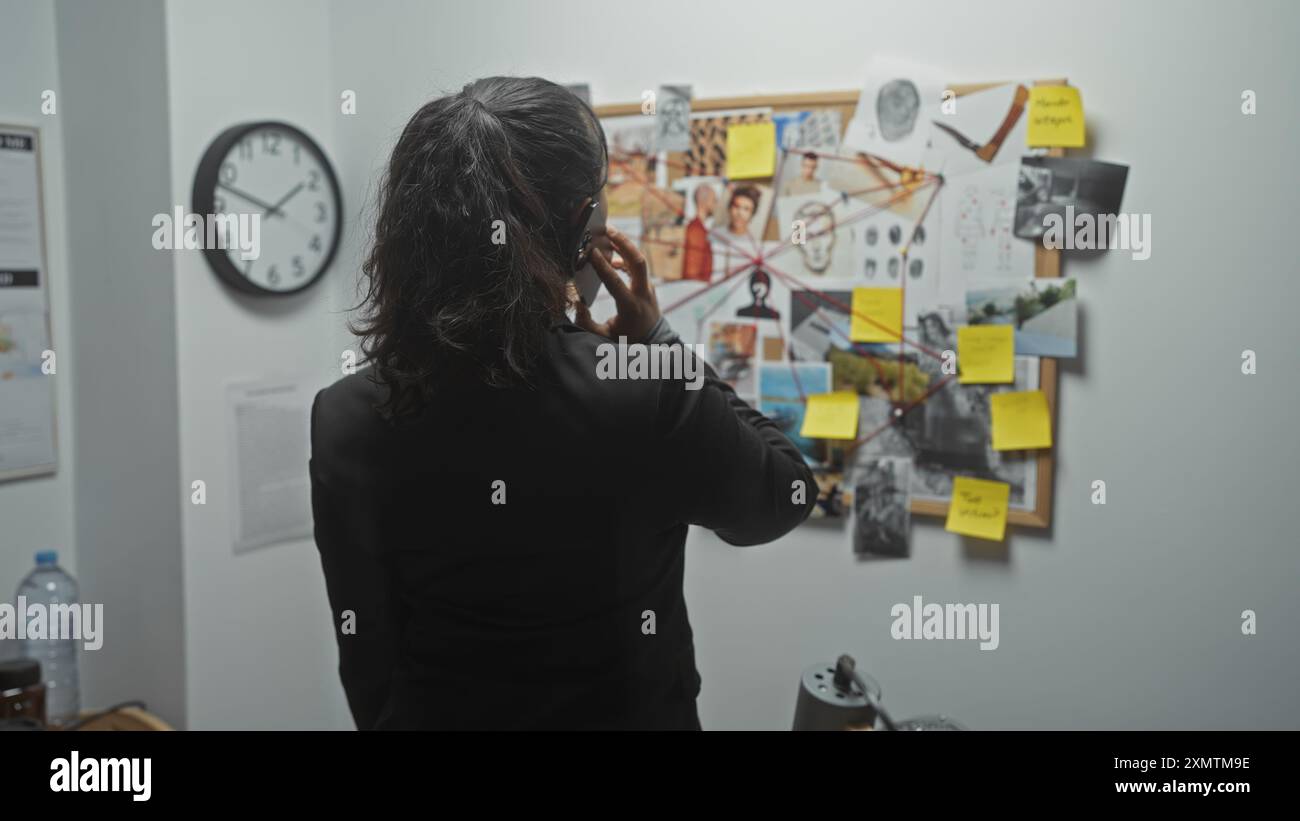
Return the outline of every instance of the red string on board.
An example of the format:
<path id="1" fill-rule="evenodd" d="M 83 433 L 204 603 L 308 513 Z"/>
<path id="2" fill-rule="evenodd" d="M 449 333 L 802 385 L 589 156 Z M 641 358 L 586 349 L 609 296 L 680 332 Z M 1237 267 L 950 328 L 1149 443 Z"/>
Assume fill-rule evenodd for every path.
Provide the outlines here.
<path id="1" fill-rule="evenodd" d="M 855 342 L 841 331 L 804 292 L 879 329 L 898 335 L 899 355 L 895 380 L 898 393 L 891 420 L 855 441 L 846 448 L 846 455 L 877 436 L 953 381 L 954 374 L 942 378 L 910 403 L 904 401 L 906 384 L 904 346 L 910 346 L 931 357 L 942 360 L 941 354 L 905 336 L 900 328 L 891 328 L 822 291 L 809 287 L 792 275 L 772 264 L 772 259 L 794 247 L 793 237 L 784 240 L 765 253 L 761 247 L 751 253 L 735 244 L 716 228 L 707 233 L 743 258 L 739 264 L 725 269 L 722 276 L 662 309 L 665 315 L 754 268 L 760 268 L 781 280 L 790 288 L 793 296 L 813 309 L 814 313 L 827 321 L 827 326 L 847 342 L 852 352 L 870 362 L 881 382 L 885 382 L 885 373 L 878 357 L 860 350 Z M 848 156 L 807 149 L 781 148 L 777 177 L 789 153 L 812 154 L 819 158 L 859 164 L 878 174 L 881 167 L 910 179 L 903 179 L 840 194 L 845 199 L 875 192 L 894 191 L 883 202 L 872 204 L 824 229 L 808 236 L 816 237 L 882 212 L 928 187 L 933 190 L 914 223 L 901 253 L 904 271 L 909 252 L 945 181 L 942 175 L 897 165 L 885 158 L 864 151 Z M 677 216 L 684 216 L 684 210 L 669 199 L 658 186 L 653 185 L 630 164 L 631 155 L 611 155 L 610 162 L 621 167 L 641 186 Z M 806 402 L 806 397 L 779 320 L 777 330 L 801 400 Z M 738 280 L 725 295 L 699 317 L 699 326 L 721 306 L 743 282 Z M 646 238 L 643 242 L 682 248 L 686 243 Z M 665 161 L 672 168 L 673 161 Z"/>

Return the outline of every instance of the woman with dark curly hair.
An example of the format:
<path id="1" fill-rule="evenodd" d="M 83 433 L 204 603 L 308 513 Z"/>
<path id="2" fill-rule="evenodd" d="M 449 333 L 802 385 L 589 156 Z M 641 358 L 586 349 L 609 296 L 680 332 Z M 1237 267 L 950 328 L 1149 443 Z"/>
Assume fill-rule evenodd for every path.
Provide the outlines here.
<path id="1" fill-rule="evenodd" d="M 699 729 L 695 703 L 700 685 L 682 588 L 687 525 L 710 527 L 731 544 L 752 545 L 778 538 L 805 518 L 817 498 L 816 486 L 796 447 L 709 370 L 701 385 L 668 373 L 653 379 L 598 378 L 601 347 L 611 338 L 663 346 L 682 345 L 661 316 L 639 249 L 598 219 L 608 160 L 602 129 L 591 108 L 566 89 L 538 78 L 481 79 L 418 110 L 399 136 L 381 186 L 372 248 L 363 267 L 367 288 L 359 334 L 368 366 L 322 391 L 313 405 L 311 472 L 315 531 L 339 648 L 341 680 L 359 728 Z M 574 292 L 579 250 L 614 299 L 617 315 L 598 326 Z"/>

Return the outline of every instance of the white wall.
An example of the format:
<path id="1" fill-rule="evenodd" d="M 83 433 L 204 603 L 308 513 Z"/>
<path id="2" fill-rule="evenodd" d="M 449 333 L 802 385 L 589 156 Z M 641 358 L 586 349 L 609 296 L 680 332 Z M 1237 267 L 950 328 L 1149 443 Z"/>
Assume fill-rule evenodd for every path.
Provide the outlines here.
<path id="1" fill-rule="evenodd" d="M 332 2 L 334 85 L 357 90 L 359 113 L 336 126 L 335 155 L 351 207 L 368 191 L 395 133 L 421 102 L 483 74 L 537 74 L 562 82 L 591 82 L 596 103 L 639 100 L 641 90 L 672 82 L 691 82 L 700 97 L 853 88 L 877 51 L 947 67 L 956 81 L 1065 75 L 1083 90 L 1096 157 L 1132 165 L 1123 208 L 1153 214 L 1154 255 L 1143 263 L 1118 253 L 1065 263 L 1086 296 L 1083 357 L 1062 379 L 1055 522 L 1051 532 L 1014 531 L 1004 552 L 971 548 L 930 520 L 917 520 L 908 561 L 855 563 L 843 532 L 806 527 L 771 546 L 738 551 L 699 531 L 689 542 L 687 590 L 703 679 L 701 718 L 708 728 L 779 728 L 789 726 L 801 668 L 849 651 L 882 682 L 888 706 L 899 716 L 942 710 L 978 728 L 1297 727 L 1293 683 L 1300 675 L 1300 647 L 1292 633 L 1300 608 L 1291 586 L 1300 576 L 1300 559 L 1289 517 L 1297 471 L 1294 307 L 1300 300 L 1293 255 L 1281 242 L 1300 203 L 1291 168 L 1300 120 L 1287 82 L 1297 76 L 1292 35 L 1300 20 L 1295 4 L 1196 2 L 1171 17 L 1165 4 L 1000 2 L 787 2 L 707 3 L 513 2 Z M 985 654 L 969 643 L 891 641 L 889 608 L 917 594 L 931 601 L 1000 603 L 1001 648 Z M 1238 615 L 1247 607 L 1259 612 L 1259 636 L 1241 637 Z M 1259 353 L 1261 373 L 1244 378 L 1238 356 L 1248 346 Z M 1110 484 L 1107 506 L 1089 504 L 1089 483 L 1099 477 Z M 1259 116 L 1240 115 L 1240 93 L 1248 87 L 1259 94 Z M 357 259 L 355 236 L 340 259 Z"/>
<path id="2" fill-rule="evenodd" d="M 74 358 L 63 354 L 71 349 L 71 331 L 65 217 L 63 144 L 60 116 L 41 114 L 41 93 L 47 89 L 60 93 L 53 3 L 0 0 L 0 122 L 39 126 L 41 139 L 49 302 L 55 352 L 59 354 L 56 393 L 59 472 L 53 476 L 0 484 L 0 600 L 11 601 L 22 577 L 34 566 L 33 554 L 38 550 L 57 549 L 62 566 L 77 574 L 73 516 L 74 478 L 72 408 L 72 387 L 77 368 Z"/>
<path id="3" fill-rule="evenodd" d="M 81 600 L 104 605 L 103 647 L 81 654 L 82 704 L 90 709 L 137 698 L 174 727 L 185 724 L 181 537 L 178 423 L 175 295 L 172 253 L 151 247 L 152 219 L 170 197 L 170 152 L 163 0 L 136 0 L 115 4 L 54 0 L 62 92 L 59 110 L 70 174 L 65 191 L 71 297 L 72 352 L 78 375 L 74 402 L 76 527 Z"/>
<path id="4" fill-rule="evenodd" d="M 190 728 L 350 728 L 352 724 L 335 670 L 336 654 L 317 551 L 310 539 L 233 556 L 228 496 L 229 480 L 223 400 L 226 384 L 271 375 L 300 376 L 313 391 L 338 376 L 337 317 L 331 314 L 331 286 L 321 284 L 300 296 L 271 301 L 242 298 L 218 283 L 199 253 L 177 255 L 175 265 L 181 440 L 181 479 L 185 486 L 197 478 L 207 481 L 207 505 L 195 506 L 183 501 L 187 697 Z M 167 42 L 171 113 L 173 202 L 159 204 L 160 213 L 189 202 L 194 171 L 209 142 L 229 125 L 257 119 L 285 120 L 303 128 L 333 157 L 338 94 L 332 94 L 329 16 L 327 7 L 305 0 L 272 3 L 238 0 L 219 4 L 168 2 Z"/>

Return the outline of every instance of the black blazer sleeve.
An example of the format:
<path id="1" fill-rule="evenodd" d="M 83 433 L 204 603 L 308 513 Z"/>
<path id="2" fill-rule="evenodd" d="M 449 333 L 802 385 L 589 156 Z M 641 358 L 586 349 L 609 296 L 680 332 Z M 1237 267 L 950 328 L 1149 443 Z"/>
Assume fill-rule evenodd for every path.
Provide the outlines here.
<path id="1" fill-rule="evenodd" d="M 375 554 L 382 540 L 357 530 L 378 520 L 380 512 L 360 509 L 367 494 L 349 493 L 344 485 L 346 455 L 339 457 L 329 421 L 320 419 L 321 394 L 317 395 L 311 413 L 312 456 L 309 464 L 315 539 L 321 559 L 339 654 L 339 674 L 357 729 L 373 729 L 389 699 L 390 683 L 397 661 L 400 635 L 399 596 L 382 556 Z M 332 467 L 340 457 L 343 463 L 336 469 Z"/>
<path id="2" fill-rule="evenodd" d="M 679 501 L 682 520 L 710 528 L 728 543 L 741 546 L 759 544 L 777 539 L 805 520 L 817 502 L 818 486 L 800 451 L 769 418 L 747 404 L 703 360 L 697 360 L 706 372 L 699 390 L 690 390 L 687 380 L 667 379 L 660 381 L 657 445 L 661 448 L 665 470 L 659 480 L 669 486 L 671 497 Z"/>

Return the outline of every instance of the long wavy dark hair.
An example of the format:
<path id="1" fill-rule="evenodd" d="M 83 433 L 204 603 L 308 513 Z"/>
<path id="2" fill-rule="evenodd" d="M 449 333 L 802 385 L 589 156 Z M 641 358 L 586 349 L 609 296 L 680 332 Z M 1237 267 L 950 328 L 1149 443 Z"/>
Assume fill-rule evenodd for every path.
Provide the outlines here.
<path id="1" fill-rule="evenodd" d="M 388 418 L 415 411 L 427 403 L 435 378 L 469 378 L 494 387 L 530 385 L 548 327 L 569 307 L 571 269 L 567 257 L 571 215 L 585 197 L 598 195 L 605 182 L 608 159 L 603 131 L 592 109 L 568 89 L 540 78 L 489 77 L 467 84 L 460 92 L 428 102 L 411 117 L 398 140 L 380 187 L 372 248 L 362 267 L 366 283 L 362 319 L 352 325 L 376 379 L 389 390 L 379 409 Z"/>

